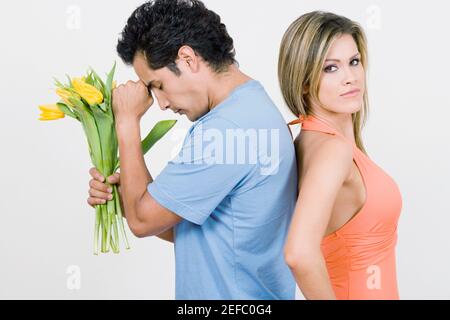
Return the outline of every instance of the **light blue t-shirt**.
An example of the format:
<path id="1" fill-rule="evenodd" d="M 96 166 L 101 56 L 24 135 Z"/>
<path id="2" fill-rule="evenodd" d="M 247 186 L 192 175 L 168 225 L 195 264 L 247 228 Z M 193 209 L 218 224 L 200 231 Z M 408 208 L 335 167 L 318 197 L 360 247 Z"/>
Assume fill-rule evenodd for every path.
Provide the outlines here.
<path id="1" fill-rule="evenodd" d="M 258 81 L 250 80 L 236 88 L 225 100 L 195 122 L 188 132 L 179 155 L 172 160 L 148 188 L 149 193 L 160 204 L 183 218 L 182 222 L 175 226 L 176 299 L 295 299 L 295 281 L 284 259 L 283 248 L 297 196 L 297 174 L 295 152 L 289 129 L 279 111 Z"/>

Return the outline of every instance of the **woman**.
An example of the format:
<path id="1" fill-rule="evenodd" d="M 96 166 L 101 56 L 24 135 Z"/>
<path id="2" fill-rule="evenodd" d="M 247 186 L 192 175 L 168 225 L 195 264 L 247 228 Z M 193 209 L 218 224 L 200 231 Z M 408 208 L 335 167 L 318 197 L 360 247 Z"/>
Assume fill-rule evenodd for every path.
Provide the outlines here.
<path id="1" fill-rule="evenodd" d="M 361 131 L 368 109 L 366 81 L 367 55 L 366 39 L 360 26 L 347 18 L 330 13 L 316 11 L 304 15 L 293 22 L 284 35 L 280 49 L 279 66 L 279 80 L 284 99 L 290 109 L 299 119 L 288 124 L 302 124 L 302 130 L 295 140 L 299 179 L 299 195 L 285 247 L 285 257 L 305 298 L 311 299 L 398 299 L 395 257 L 395 247 L 397 239 L 397 226 L 402 204 L 401 195 L 395 182 L 369 158 L 365 151 L 361 137 Z"/>

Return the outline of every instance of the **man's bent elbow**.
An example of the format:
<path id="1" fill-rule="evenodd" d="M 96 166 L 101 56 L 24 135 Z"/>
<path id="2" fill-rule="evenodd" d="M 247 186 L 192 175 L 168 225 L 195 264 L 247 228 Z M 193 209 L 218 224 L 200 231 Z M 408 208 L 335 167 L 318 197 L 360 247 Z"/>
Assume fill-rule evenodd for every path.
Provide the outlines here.
<path id="1" fill-rule="evenodd" d="M 143 238 L 153 236 L 157 234 L 157 230 L 153 230 L 148 224 L 138 221 L 132 222 L 128 221 L 128 224 L 131 231 L 137 238 Z"/>
<path id="2" fill-rule="evenodd" d="M 143 238 L 147 236 L 144 230 L 140 224 L 134 223 L 135 224 L 129 223 L 129 226 L 132 233 L 138 238 Z"/>

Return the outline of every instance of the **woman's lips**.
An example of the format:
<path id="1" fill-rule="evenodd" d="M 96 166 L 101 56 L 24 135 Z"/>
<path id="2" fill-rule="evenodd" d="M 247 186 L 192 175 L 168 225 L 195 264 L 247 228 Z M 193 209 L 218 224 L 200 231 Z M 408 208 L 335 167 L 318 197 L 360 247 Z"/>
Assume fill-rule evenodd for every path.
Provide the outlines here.
<path id="1" fill-rule="evenodd" d="M 354 89 L 352 90 L 347 92 L 341 95 L 343 97 L 352 97 L 356 96 L 360 93 L 360 89 Z"/>

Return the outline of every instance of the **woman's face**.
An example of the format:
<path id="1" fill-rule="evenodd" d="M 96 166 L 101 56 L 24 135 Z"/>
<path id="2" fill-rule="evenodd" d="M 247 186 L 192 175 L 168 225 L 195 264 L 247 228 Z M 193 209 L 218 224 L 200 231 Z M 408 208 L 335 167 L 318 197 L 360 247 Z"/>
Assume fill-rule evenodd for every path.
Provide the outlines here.
<path id="1" fill-rule="evenodd" d="M 356 44 L 352 36 L 348 34 L 344 34 L 333 41 L 325 60 L 320 80 L 319 93 L 319 99 L 322 105 L 320 108 L 325 108 L 328 112 L 352 114 L 360 110 L 363 103 L 363 96 L 365 88 L 365 70 L 360 61 L 361 57 Z"/>

